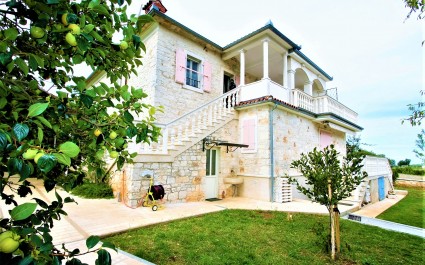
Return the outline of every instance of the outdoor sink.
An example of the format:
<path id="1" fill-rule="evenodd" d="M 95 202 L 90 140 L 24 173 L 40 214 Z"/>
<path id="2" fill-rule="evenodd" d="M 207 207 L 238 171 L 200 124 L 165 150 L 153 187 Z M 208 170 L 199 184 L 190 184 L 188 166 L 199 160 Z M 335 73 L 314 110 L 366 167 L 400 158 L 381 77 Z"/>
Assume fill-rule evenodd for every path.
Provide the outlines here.
<path id="1" fill-rule="evenodd" d="M 241 177 L 225 177 L 224 179 L 224 183 L 229 184 L 237 185 L 238 184 L 242 184 L 243 182 L 243 178 Z"/>

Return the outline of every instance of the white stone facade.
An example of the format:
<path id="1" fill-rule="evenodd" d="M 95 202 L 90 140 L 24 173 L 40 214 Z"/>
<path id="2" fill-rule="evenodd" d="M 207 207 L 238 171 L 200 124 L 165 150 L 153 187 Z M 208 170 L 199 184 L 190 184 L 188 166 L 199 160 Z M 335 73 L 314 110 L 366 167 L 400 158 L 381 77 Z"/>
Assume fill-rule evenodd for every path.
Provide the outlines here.
<path id="1" fill-rule="evenodd" d="M 316 147 L 320 147 L 320 133 L 324 131 L 331 136 L 331 142 L 341 154 L 345 154 L 345 133 L 351 129 L 338 130 L 317 118 L 316 113 L 302 112 L 295 106 L 260 100 L 254 104 L 237 107 L 234 118 L 225 122 L 219 116 L 215 129 L 204 134 L 231 143 L 243 143 L 243 124 L 246 119 L 255 119 L 255 150 L 236 149 L 229 152 L 225 146 L 215 147 L 218 151 L 217 184 L 216 197 L 223 198 L 234 195 L 232 185 L 224 183 L 224 178 L 234 174 L 244 179 L 244 183 L 239 187 L 238 196 L 258 199 L 268 201 L 272 200 L 273 179 L 287 175 L 293 176 L 299 174 L 290 167 L 291 162 Z M 245 74 L 241 81 L 247 85 L 254 82 L 264 80 L 261 75 L 255 75 L 255 71 L 247 71 L 256 67 L 251 61 L 254 53 L 262 50 L 253 44 L 247 54 L 247 70 L 240 65 L 239 50 L 226 52 L 198 36 L 162 17 L 157 17 L 158 22 L 148 27 L 142 35 L 142 39 L 146 47 L 146 53 L 142 59 L 143 65 L 138 68 L 138 76 L 127 81 L 129 85 L 142 88 L 149 96 L 143 99 L 145 103 L 163 107 L 164 112 L 156 114 L 157 121 L 164 126 L 190 112 L 214 100 L 223 95 L 223 77 L 225 73 L 237 79 L 240 75 L 241 68 Z M 155 183 L 164 186 L 166 194 L 164 199 L 169 202 L 201 201 L 205 199 L 206 157 L 202 140 L 183 150 L 169 142 L 174 149 L 170 151 L 178 155 L 138 153 L 142 156 L 149 156 L 148 162 L 138 162 L 132 165 L 126 165 L 123 171 L 117 172 L 112 180 L 114 190 L 120 193 L 128 204 L 133 207 L 138 206 L 149 186 L 149 180 L 143 178 L 142 173 L 148 170 L 153 171 Z M 306 65 L 301 57 L 288 54 L 289 49 L 286 44 L 282 49 L 281 80 L 271 80 L 287 90 L 298 88 L 310 96 L 323 92 L 326 87 L 326 79 L 319 70 L 310 65 Z M 201 89 L 190 89 L 175 81 L 176 61 L 176 49 L 182 49 L 186 52 L 211 63 L 211 90 L 207 93 Z M 339 119 L 337 124 L 342 127 L 346 121 Z M 272 71 L 274 66 L 270 64 L 271 76 L 277 75 Z M 262 67 L 268 67 L 268 60 L 262 60 L 266 63 Z M 222 99 L 218 99 L 223 104 L 229 104 Z M 203 121 L 198 118 L 197 122 L 201 125 Z M 173 141 L 174 136 L 164 141 Z M 352 123 L 346 123 L 355 127 Z"/>

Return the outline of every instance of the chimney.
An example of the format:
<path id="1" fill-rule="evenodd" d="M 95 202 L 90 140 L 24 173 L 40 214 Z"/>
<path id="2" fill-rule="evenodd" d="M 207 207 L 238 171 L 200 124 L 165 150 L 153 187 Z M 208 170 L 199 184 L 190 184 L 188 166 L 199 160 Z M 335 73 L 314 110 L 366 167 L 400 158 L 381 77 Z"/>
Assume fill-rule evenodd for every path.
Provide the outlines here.
<path id="1" fill-rule="evenodd" d="M 151 0 L 153 1 L 148 1 L 148 3 L 144 5 L 142 9 L 146 12 L 144 13 L 147 14 L 153 9 L 154 9 L 162 13 L 166 13 L 167 11 L 167 10 L 162 3 L 161 0 Z"/>

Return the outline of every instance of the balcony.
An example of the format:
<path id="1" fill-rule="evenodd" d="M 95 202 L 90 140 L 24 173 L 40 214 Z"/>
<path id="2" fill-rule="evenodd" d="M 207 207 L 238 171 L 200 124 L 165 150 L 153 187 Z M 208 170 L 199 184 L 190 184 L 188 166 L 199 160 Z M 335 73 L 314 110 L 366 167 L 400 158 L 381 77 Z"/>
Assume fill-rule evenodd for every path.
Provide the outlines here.
<path id="1" fill-rule="evenodd" d="M 338 101 L 328 95 L 314 96 L 309 95 L 298 89 L 288 89 L 269 79 L 262 79 L 262 80 L 245 85 L 240 87 L 240 97 L 239 101 L 245 101 L 261 97 L 270 95 L 274 98 L 282 101 L 294 106 L 308 111 L 318 115 L 325 116 L 325 114 L 332 114 L 356 125 L 357 123 L 358 114 Z M 326 121 L 328 118 L 321 118 L 320 121 Z"/>

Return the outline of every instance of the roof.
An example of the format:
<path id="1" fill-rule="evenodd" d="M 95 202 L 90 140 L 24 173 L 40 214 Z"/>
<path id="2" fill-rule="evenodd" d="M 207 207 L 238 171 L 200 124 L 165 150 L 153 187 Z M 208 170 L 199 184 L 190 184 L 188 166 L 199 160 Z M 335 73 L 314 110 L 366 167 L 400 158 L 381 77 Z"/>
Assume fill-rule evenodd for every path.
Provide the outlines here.
<path id="1" fill-rule="evenodd" d="M 181 28 L 190 34 L 213 46 L 214 47 L 223 52 L 223 51 L 232 47 L 243 41 L 248 39 L 264 31 L 269 30 L 271 31 L 284 41 L 289 44 L 292 48 L 289 52 L 294 52 L 308 63 L 319 72 L 331 81 L 334 79 L 304 54 L 300 51 L 302 47 L 291 40 L 277 29 L 274 27 L 272 23 L 268 23 L 264 26 L 246 35 L 227 45 L 223 47 L 219 45 L 198 33 L 194 31 L 156 9 L 153 9 L 148 13 L 153 16 L 158 16 L 164 19 Z"/>
<path id="2" fill-rule="evenodd" d="M 272 23 L 269 23 L 264 26 L 254 31 L 235 41 L 227 45 L 223 48 L 224 50 L 230 48 L 243 41 L 264 31 L 269 29 L 283 40 L 289 44 L 293 49 L 301 49 L 301 47 L 300 46 L 296 44 L 287 37 L 274 27 Z"/>

